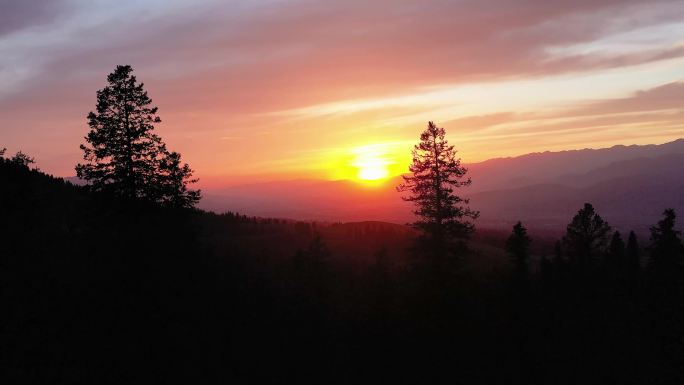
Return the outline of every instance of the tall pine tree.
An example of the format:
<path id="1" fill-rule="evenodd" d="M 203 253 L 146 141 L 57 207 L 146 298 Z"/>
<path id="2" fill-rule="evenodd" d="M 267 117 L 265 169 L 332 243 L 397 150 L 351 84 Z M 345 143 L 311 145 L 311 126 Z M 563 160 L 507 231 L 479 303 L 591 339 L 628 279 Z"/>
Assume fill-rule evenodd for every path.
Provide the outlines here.
<path id="1" fill-rule="evenodd" d="M 615 231 L 611 239 L 608 249 L 606 257 L 606 262 L 607 268 L 616 271 L 621 271 L 626 266 L 625 259 L 626 246 L 619 231 Z"/>
<path id="2" fill-rule="evenodd" d="M 589 203 L 585 203 L 584 207 L 573 217 L 572 222 L 568 224 L 563 242 L 567 247 L 571 260 L 580 271 L 586 272 L 592 265 L 596 256 L 604 252 L 611 228 L 595 211 L 594 207 Z"/>
<path id="3" fill-rule="evenodd" d="M 682 263 L 684 260 L 684 248 L 681 237 L 681 232 L 675 229 L 676 215 L 674 209 L 666 209 L 663 214 L 664 218 L 658 222 L 656 226 L 651 227 L 651 254 L 649 264 L 651 268 L 666 270 L 672 269 L 673 267 L 682 268 Z"/>
<path id="4" fill-rule="evenodd" d="M 528 259 L 529 261 L 531 239 L 527 233 L 527 230 L 519 220 L 513 227 L 512 233 L 507 240 L 505 247 L 512 259 L 516 269 L 516 273 L 522 275 L 526 275 L 528 271 Z"/>
<path id="5" fill-rule="evenodd" d="M 474 225 L 471 220 L 476 219 L 479 213 L 467 207 L 468 201 L 455 193 L 455 189 L 470 185 L 472 180 L 465 178 L 467 170 L 456 156 L 456 149 L 445 140 L 445 130 L 430 122 L 425 131 L 421 134 L 419 143 L 414 146 L 412 163 L 409 168 L 411 175 L 403 176 L 404 181 L 397 189 L 401 192 L 410 193 L 402 198 L 415 204 L 416 208 L 414 212 L 418 219 L 413 225 L 422 232 L 429 253 L 438 259 L 456 251 L 459 246 L 464 246 L 466 241 L 474 230 Z"/>
<path id="6" fill-rule="evenodd" d="M 199 198 L 199 191 L 187 190 L 187 184 L 196 181 L 189 178 L 190 170 L 186 165 L 179 165 L 180 157 L 175 153 L 169 153 L 160 137 L 154 133 L 154 125 L 161 122 L 155 107 L 144 88 L 144 83 L 138 83 L 130 65 L 120 65 L 107 77 L 108 85 L 97 93 L 96 112 L 90 112 L 87 117 L 90 131 L 85 138 L 86 144 L 81 145 L 86 163 L 76 165 L 77 177 L 87 181 L 93 190 L 107 192 L 129 199 L 143 199 L 162 203 L 172 201 L 182 206 L 192 206 Z M 177 179 L 171 181 L 167 177 Z"/>

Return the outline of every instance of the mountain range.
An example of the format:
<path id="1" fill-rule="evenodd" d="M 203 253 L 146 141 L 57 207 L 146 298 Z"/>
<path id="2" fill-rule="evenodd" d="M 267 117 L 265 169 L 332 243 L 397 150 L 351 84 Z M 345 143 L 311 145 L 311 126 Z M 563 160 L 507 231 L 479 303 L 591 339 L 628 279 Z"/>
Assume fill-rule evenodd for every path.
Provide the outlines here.
<path id="1" fill-rule="evenodd" d="M 509 228 L 512 223 L 521 220 L 530 228 L 561 233 L 576 211 L 586 202 L 592 203 L 603 217 L 616 228 L 644 232 L 657 221 L 664 209 L 671 207 L 684 214 L 684 138 L 672 142 L 656 145 L 613 146 L 609 148 L 533 153 L 515 157 L 499 158 L 466 165 L 473 183 L 459 192 L 470 199 L 471 207 L 481 212 L 476 225 L 485 228 Z M 243 185 L 205 191 L 200 208 L 216 211 L 236 211 L 249 215 L 335 222 L 372 220 L 399 223 L 406 223 L 412 220 L 411 205 L 401 200 L 395 189 L 402 179 L 396 176 L 380 186 L 364 186 L 352 181 L 294 180 Z"/>

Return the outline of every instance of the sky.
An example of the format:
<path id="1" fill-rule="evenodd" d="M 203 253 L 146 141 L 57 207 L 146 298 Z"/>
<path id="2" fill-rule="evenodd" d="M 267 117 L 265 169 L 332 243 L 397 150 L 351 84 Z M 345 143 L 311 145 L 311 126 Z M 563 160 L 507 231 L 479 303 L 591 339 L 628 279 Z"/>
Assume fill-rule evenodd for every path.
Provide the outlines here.
<path id="1" fill-rule="evenodd" d="M 0 146 L 34 155 L 41 170 L 60 176 L 71 176 L 82 155 L 79 146 L 87 132 L 86 114 L 95 108 L 95 96 L 117 64 L 131 64 L 159 110 L 162 123 L 155 129 L 171 149 L 180 152 L 206 187 L 274 180 L 309 178 L 338 179 L 377 179 L 407 171 L 411 148 L 430 119 L 443 127 L 465 163 L 541 151 L 607 147 L 616 144 L 663 143 L 684 136 L 684 1 L 574 0 L 382 1 L 331 0 L 327 1 L 241 0 L 150 1 L 0 0 Z"/>

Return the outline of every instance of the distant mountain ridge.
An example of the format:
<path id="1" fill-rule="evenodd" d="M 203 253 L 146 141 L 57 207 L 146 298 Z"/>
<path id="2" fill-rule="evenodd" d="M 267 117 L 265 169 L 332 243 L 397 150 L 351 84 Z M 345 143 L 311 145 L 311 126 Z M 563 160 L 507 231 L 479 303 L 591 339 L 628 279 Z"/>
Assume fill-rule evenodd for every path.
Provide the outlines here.
<path id="1" fill-rule="evenodd" d="M 482 213 L 476 225 L 489 228 L 507 228 L 517 220 L 523 220 L 529 227 L 562 232 L 572 216 L 585 201 L 593 203 L 601 215 L 617 228 L 645 230 L 657 220 L 664 208 L 671 207 L 684 214 L 684 138 L 658 145 L 621 145 L 605 148 L 533 153 L 515 157 L 493 159 L 467 165 L 473 184 L 460 192 L 471 199 L 471 206 Z M 252 215 L 326 221 L 381 221 L 404 223 L 412 221 L 412 207 L 401 199 L 395 188 L 401 180 L 397 176 L 378 188 L 361 187 L 353 181 L 327 181 L 305 180 L 256 184 L 206 191 L 200 207 L 214 211 L 234 210 Z"/>
<path id="2" fill-rule="evenodd" d="M 618 145 L 607 148 L 595 149 L 570 150 L 555 152 L 546 151 L 527 154 L 515 157 L 496 158 L 477 163 L 468 164 L 469 174 L 474 180 L 473 187 L 474 191 L 484 191 L 511 187 L 504 184 L 520 178 L 524 183 L 518 186 L 549 181 L 565 175 L 582 174 L 619 162 L 643 158 L 647 159 L 667 155 L 684 154 L 684 138 L 658 145 Z"/>

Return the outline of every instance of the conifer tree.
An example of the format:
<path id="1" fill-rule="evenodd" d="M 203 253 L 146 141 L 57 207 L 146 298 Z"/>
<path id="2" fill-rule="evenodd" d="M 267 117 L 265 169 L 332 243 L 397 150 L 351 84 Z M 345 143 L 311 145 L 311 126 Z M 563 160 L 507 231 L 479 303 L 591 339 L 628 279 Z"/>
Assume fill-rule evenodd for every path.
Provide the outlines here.
<path id="1" fill-rule="evenodd" d="M 396 189 L 401 192 L 409 192 L 408 196 L 401 197 L 406 201 L 413 202 L 416 207 L 414 213 L 419 219 L 412 225 L 421 231 L 428 250 L 435 258 L 440 259 L 450 253 L 455 252 L 458 246 L 465 246 L 465 242 L 474 230 L 474 225 L 471 220 L 476 219 L 479 213 L 470 209 L 467 205 L 469 201 L 456 194 L 454 189 L 471 185 L 471 180 L 465 177 L 467 170 L 456 156 L 456 151 L 453 145 L 449 145 L 445 137 L 445 130 L 436 126 L 433 122 L 429 122 L 427 127 L 420 137 L 420 142 L 414 146 L 412 163 L 409 168 L 411 175 L 403 176 L 404 182 Z"/>
<path id="2" fill-rule="evenodd" d="M 519 220 L 514 226 L 511 234 L 506 242 L 506 250 L 512 258 L 517 270 L 518 274 L 526 274 L 529 256 L 530 252 L 529 249 L 532 239 L 527 235 L 527 230 Z"/>
<path id="3" fill-rule="evenodd" d="M 130 65 L 120 65 L 107 77 L 108 85 L 97 92 L 96 112 L 88 113 L 89 134 L 85 137 L 86 143 L 80 146 L 84 153 L 85 163 L 76 165 L 77 177 L 87 181 L 93 190 L 107 192 L 129 199 L 142 199 L 159 202 L 171 201 L 188 205 L 194 204 L 199 197 L 199 192 L 187 190 L 187 184 L 196 181 L 189 179 L 190 169 L 180 165 L 178 154 L 168 152 L 160 137 L 154 133 L 154 125 L 161 122 L 157 112 L 158 108 L 152 105 L 152 101 L 145 90 L 143 83 L 138 83 Z M 177 180 L 165 180 L 164 175 L 175 177 Z M 173 186 L 177 189 L 173 191 L 168 189 Z"/>
<path id="4" fill-rule="evenodd" d="M 663 212 L 664 218 L 660 220 L 656 226 L 651 227 L 651 254 L 649 263 L 652 268 L 657 268 L 668 269 L 676 266 L 681 267 L 682 255 L 684 251 L 684 247 L 680 238 L 681 232 L 675 229 L 676 215 L 674 209 L 667 209 Z"/>
<path id="5" fill-rule="evenodd" d="M 627 244 L 625 253 L 626 257 L 626 262 L 630 269 L 631 270 L 638 270 L 640 265 L 640 249 L 638 243 L 637 237 L 634 231 L 630 231 Z"/>
<path id="6" fill-rule="evenodd" d="M 192 190 L 187 188 L 187 184 L 196 183 L 198 179 L 192 179 L 193 171 L 188 164 L 181 164 L 181 155 L 175 151 L 167 154 L 160 163 L 158 179 L 155 187 L 160 190 L 158 200 L 163 204 L 172 207 L 180 208 L 185 207 L 193 207 L 200 199 L 201 190 Z"/>
<path id="7" fill-rule="evenodd" d="M 595 211 L 591 204 L 585 203 L 584 207 L 580 209 L 566 229 L 566 234 L 563 240 L 574 263 L 580 270 L 585 271 L 591 266 L 595 257 L 604 251 L 611 228 Z"/>
<path id="8" fill-rule="evenodd" d="M 625 251 L 625 275 L 628 286 L 632 292 L 636 289 L 640 274 L 640 249 L 635 231 L 630 231 Z"/>
<path id="9" fill-rule="evenodd" d="M 625 244 L 623 240 L 619 231 L 615 231 L 611 239 L 608 249 L 607 258 L 607 262 L 608 268 L 615 270 L 619 270 L 625 265 L 624 261 L 625 257 Z"/>

